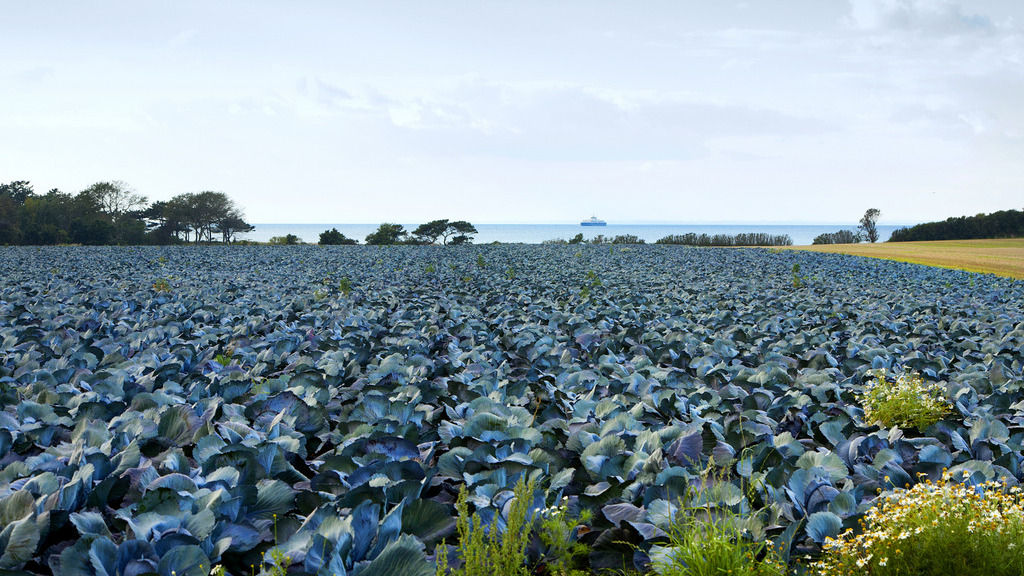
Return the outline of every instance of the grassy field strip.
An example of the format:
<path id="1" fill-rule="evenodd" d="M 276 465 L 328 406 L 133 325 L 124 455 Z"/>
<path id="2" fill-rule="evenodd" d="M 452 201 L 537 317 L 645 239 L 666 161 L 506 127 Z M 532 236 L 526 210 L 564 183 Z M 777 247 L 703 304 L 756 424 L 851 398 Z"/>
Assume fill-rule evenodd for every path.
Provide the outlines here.
<path id="1" fill-rule="evenodd" d="M 798 246 L 792 249 L 845 254 L 870 257 L 991 274 L 1019 279 L 1024 279 L 1024 238 L 1009 239 L 932 241 L 918 242 Z"/>

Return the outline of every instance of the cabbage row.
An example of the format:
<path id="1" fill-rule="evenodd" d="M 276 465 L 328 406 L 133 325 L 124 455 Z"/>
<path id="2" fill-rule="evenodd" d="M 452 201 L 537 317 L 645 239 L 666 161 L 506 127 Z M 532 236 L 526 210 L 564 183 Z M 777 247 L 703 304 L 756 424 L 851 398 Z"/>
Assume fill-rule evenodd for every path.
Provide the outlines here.
<path id="1" fill-rule="evenodd" d="M 937 478 L 947 468 L 975 480 L 1021 481 L 1024 438 L 1024 283 L 1007 279 L 840 255 L 670 246 L 504 246 L 449 247 L 322 247 L 0 248 L 0 569 L 5 574 L 206 576 L 214 565 L 240 576 L 259 569 L 275 545 L 285 552 L 291 574 L 430 574 L 434 546 L 455 533 L 454 499 L 463 485 L 484 521 L 504 522 L 515 482 L 523 475 L 538 480 L 537 507 L 568 497 L 571 510 L 595 513 L 586 540 L 592 569 L 647 568 L 652 547 L 662 542 L 680 495 L 690 491 L 741 514 L 761 510 L 750 526 L 752 537 L 778 540 L 793 554 L 815 554 L 824 538 L 856 523 L 881 490 Z M 956 408 L 950 416 L 924 431 L 879 428 L 866 422 L 857 401 L 870 369 L 914 370 L 943 385 Z"/>

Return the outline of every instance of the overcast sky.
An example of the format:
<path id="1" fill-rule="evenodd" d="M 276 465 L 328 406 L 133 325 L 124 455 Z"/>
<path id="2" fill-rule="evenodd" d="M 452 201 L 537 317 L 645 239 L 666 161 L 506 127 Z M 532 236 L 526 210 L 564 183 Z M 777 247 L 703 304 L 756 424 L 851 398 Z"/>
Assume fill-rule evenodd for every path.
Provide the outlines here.
<path id="1" fill-rule="evenodd" d="M 4 2 L 0 14 L 0 181 L 30 180 L 39 194 L 53 187 L 75 193 L 100 180 L 123 180 L 154 201 L 189 191 L 222 190 L 244 208 L 249 221 L 259 223 L 419 222 L 441 217 L 479 222 L 572 222 L 595 214 L 611 222 L 855 222 L 869 206 L 882 209 L 881 223 L 912 223 L 1024 206 L 1024 2 L 1017 0 L 564 1 L 560 0 L 456 1 L 113 1 Z"/>

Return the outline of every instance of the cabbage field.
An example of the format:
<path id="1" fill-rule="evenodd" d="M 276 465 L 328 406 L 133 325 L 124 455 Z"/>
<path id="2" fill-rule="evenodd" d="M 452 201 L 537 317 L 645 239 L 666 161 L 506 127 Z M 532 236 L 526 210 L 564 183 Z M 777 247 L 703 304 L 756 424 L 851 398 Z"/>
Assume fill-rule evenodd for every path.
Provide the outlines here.
<path id="1" fill-rule="evenodd" d="M 0 248 L 0 574 L 206 576 L 216 565 L 235 575 L 258 573 L 277 545 L 289 574 L 434 574 L 430 560 L 439 541 L 455 534 L 455 498 L 466 485 L 470 504 L 487 521 L 507 514 L 514 484 L 524 475 L 537 481 L 537 508 L 568 498 L 571 513 L 593 513 L 581 540 L 589 547 L 589 570 L 646 568 L 664 538 L 679 495 L 693 489 L 714 505 L 752 516 L 750 537 L 782 543 L 792 560 L 819 552 L 824 538 L 854 524 L 882 490 L 940 477 L 944 468 L 980 480 L 1021 481 L 1024 421 L 1024 282 L 995 277 L 842 255 L 672 246 L 489 246 L 41 248 Z M 884 429 L 866 422 L 858 401 L 871 369 L 912 370 L 943 386 L 953 412 L 927 429 Z"/>

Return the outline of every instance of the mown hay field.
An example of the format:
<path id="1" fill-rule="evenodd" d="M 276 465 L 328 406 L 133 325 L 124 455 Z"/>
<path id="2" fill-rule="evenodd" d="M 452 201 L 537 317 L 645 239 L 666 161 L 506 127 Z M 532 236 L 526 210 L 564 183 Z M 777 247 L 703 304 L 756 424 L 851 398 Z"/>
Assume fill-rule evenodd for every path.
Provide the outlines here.
<path id="1" fill-rule="evenodd" d="M 1012 278 L 1024 279 L 1024 238 L 1007 239 L 959 240 L 941 241 L 801 246 L 794 249 L 870 257 L 983 273 L 989 273 Z"/>

